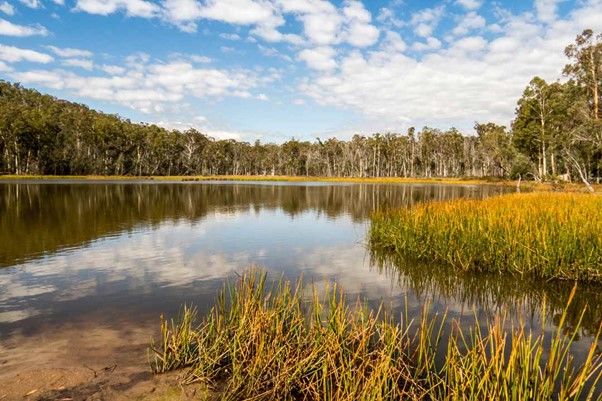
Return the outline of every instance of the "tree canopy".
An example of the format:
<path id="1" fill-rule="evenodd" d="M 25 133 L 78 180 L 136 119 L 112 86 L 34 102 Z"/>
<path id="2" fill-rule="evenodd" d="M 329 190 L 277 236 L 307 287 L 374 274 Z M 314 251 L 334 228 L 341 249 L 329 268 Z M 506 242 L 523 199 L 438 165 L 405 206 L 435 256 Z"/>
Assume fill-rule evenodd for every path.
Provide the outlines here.
<path id="1" fill-rule="evenodd" d="M 194 129 L 183 131 L 165 129 L 156 125 L 135 123 L 117 116 L 98 112 L 83 105 L 62 100 L 23 87 L 19 84 L 0 81 L 0 173 L 79 175 L 84 174 L 141 176 L 156 175 L 293 175 L 341 177 L 462 177 L 520 177 L 546 180 L 560 175 L 577 178 L 586 183 L 602 174 L 602 123 L 601 119 L 602 69 L 602 36 L 586 29 L 565 50 L 569 62 L 563 72 L 567 79 L 550 83 L 539 77 L 534 77 L 525 89 L 517 104 L 516 113 L 510 129 L 490 122 L 475 123 L 476 135 L 466 135 L 453 128 L 445 130 L 425 127 L 418 131 L 413 128 L 404 133 L 379 133 L 369 136 L 357 134 L 347 141 L 334 138 L 301 141 L 293 138 L 281 144 L 214 139 Z"/>

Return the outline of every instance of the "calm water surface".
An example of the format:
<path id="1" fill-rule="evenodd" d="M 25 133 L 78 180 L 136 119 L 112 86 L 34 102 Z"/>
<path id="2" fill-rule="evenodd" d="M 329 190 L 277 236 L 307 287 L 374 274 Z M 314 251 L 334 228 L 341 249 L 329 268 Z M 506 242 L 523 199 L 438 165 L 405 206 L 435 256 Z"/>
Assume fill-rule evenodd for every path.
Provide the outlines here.
<path id="1" fill-rule="evenodd" d="M 398 312 L 407 307 L 410 316 L 417 316 L 427 302 L 435 312 L 444 312 L 467 323 L 501 314 L 520 320 L 536 330 L 552 331 L 572 286 L 567 283 L 550 283 L 495 276 L 461 275 L 439 266 L 393 261 L 368 251 L 366 241 L 370 213 L 378 208 L 399 207 L 426 201 L 467 197 L 480 198 L 499 194 L 509 189 L 486 186 L 252 183 L 218 182 L 196 183 L 128 183 L 92 182 L 70 183 L 0 183 L 0 359 L 11 360 L 23 343 L 14 339 L 43 339 L 50 332 L 59 337 L 65 327 L 103 327 L 121 330 L 125 327 L 156 327 L 159 314 L 175 314 L 183 303 L 195 303 L 202 311 L 207 309 L 225 280 L 253 265 L 261 266 L 274 276 L 299 277 L 302 273 L 307 281 L 336 281 L 350 294 L 365 297 L 373 306 L 382 301 Z M 575 346 L 576 355 L 587 346 L 602 317 L 602 297 L 600 288 L 583 285 L 571 310 L 570 322 L 575 324 L 585 304 L 589 303 L 580 337 Z M 551 305 L 544 325 L 538 310 L 544 301 Z"/>

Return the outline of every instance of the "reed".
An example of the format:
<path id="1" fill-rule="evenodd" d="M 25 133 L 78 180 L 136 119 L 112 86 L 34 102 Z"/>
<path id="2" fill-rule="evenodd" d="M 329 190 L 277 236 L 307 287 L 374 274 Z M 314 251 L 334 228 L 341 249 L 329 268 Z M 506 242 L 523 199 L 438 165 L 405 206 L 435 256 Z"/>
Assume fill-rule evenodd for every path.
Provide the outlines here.
<path id="1" fill-rule="evenodd" d="M 155 373 L 184 368 L 184 382 L 202 382 L 215 391 L 215 398 L 225 400 L 444 400 L 556 400 L 602 399 L 596 391 L 601 374 L 602 362 L 596 351 L 596 339 L 583 363 L 576 367 L 569 350 L 574 337 L 563 335 L 566 313 L 560 318 L 555 336 L 549 342 L 520 326 L 509 329 L 504 319 L 495 320 L 483 331 L 478 326 L 462 331 L 453 320 L 450 325 L 457 327 L 442 341 L 446 318 L 425 314 L 416 322 L 409 321 L 406 315 L 395 321 L 381 308 L 373 313 L 361 303 L 349 303 L 342 291 L 335 286 L 329 287 L 321 297 L 314 288 L 311 296 L 303 298 L 304 288 L 301 280 L 295 284 L 281 280 L 268 288 L 265 273 L 250 270 L 234 284 L 226 286 L 208 315 L 199 320 L 193 308 L 185 308 L 179 320 L 170 322 L 162 318 L 160 343 L 151 345 L 151 367 Z M 438 364 L 436 355 L 445 355 L 445 360 Z"/>
<path id="2" fill-rule="evenodd" d="M 562 193 L 528 193 L 503 195 L 482 200 L 457 200 L 416 205 L 410 208 L 376 213 L 372 219 L 369 240 L 371 249 L 396 253 L 405 257 L 446 263 L 462 270 L 497 272 L 508 272 L 520 275 L 530 275 L 543 278 L 553 278 L 602 282 L 602 196 Z"/>

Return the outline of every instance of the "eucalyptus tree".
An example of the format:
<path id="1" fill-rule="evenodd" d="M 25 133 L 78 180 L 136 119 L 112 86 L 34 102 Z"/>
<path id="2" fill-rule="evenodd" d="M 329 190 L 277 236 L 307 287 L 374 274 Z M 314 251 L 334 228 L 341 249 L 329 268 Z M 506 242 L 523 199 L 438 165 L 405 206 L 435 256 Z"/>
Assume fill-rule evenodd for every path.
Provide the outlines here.
<path id="1" fill-rule="evenodd" d="M 537 165 L 537 177 L 542 180 L 546 179 L 550 173 L 555 177 L 557 173 L 558 143 L 562 121 L 566 114 L 566 105 L 564 101 L 563 85 L 557 82 L 550 84 L 538 77 L 534 77 L 525 89 L 517 107 L 516 116 L 512 124 L 515 145 L 521 152 L 532 156 Z"/>
<path id="2" fill-rule="evenodd" d="M 578 90 L 572 91 L 574 99 L 572 110 L 572 117 L 568 124 L 571 128 L 565 151 L 566 156 L 578 173 L 582 181 L 587 185 L 589 189 L 593 190 L 589 184 L 589 169 L 595 170 L 597 175 L 600 176 L 600 160 L 602 156 L 602 123 L 601 118 L 602 98 L 602 34 L 596 34 L 590 29 L 586 29 L 576 37 L 575 42 L 566 47 L 565 53 L 571 62 L 564 67 L 564 74 L 571 78 Z"/>
<path id="3" fill-rule="evenodd" d="M 383 177 L 400 176 L 420 176 L 507 175 L 506 169 L 491 171 L 483 167 L 481 136 L 464 135 L 456 129 L 442 130 L 425 126 L 418 135 L 412 127 L 404 134 L 390 132 L 369 136 L 355 135 L 348 141 L 332 138 L 310 142 L 292 139 L 280 145 L 256 141 L 253 145 L 246 142 L 211 138 L 196 130 L 179 131 L 166 129 L 152 124 L 136 124 L 117 116 L 100 113 L 78 104 L 63 101 L 5 82 L 0 82 L 0 172 L 20 174 L 94 174 L 143 176 L 147 175 L 232 174 Z"/>
<path id="4" fill-rule="evenodd" d="M 564 69 L 564 74 L 571 77 L 576 81 L 578 85 L 585 89 L 587 93 L 592 118 L 596 121 L 600 120 L 601 111 L 602 81 L 602 34 L 596 34 L 590 29 L 586 29 L 576 37 L 575 43 L 571 44 L 565 48 L 565 54 L 573 62 L 566 65 Z"/>
<path id="5" fill-rule="evenodd" d="M 485 122 L 474 125 L 476 135 L 466 134 L 454 128 L 446 129 L 424 127 L 418 133 L 412 126 L 404 133 L 388 132 L 371 135 L 356 134 L 349 140 L 330 138 L 307 141 L 292 139 L 280 144 L 256 142 L 252 144 L 232 139 L 214 139 L 194 129 L 184 131 L 170 130 L 151 124 L 137 124 L 123 118 L 94 111 L 83 105 L 60 100 L 11 83 L 0 81 L 0 172 L 16 174 L 93 174 L 145 176 L 150 175 L 218 175 L 222 174 L 327 176 L 332 177 L 457 177 L 462 176 L 525 177 L 530 173 L 540 180 L 567 171 L 578 176 L 587 186 L 593 176 L 601 176 L 602 142 L 601 102 L 602 84 L 602 38 L 587 29 L 565 51 L 571 62 L 563 69 L 569 81 L 548 83 L 538 77 L 532 79 L 518 102 L 511 132 L 501 125 Z"/>
<path id="6" fill-rule="evenodd" d="M 512 136 L 506 129 L 506 127 L 492 123 L 475 123 L 475 129 L 478 140 L 476 144 L 476 150 L 479 164 L 484 176 L 491 176 L 502 177 L 510 175 L 512 165 L 515 155 L 515 151 L 512 142 Z"/>

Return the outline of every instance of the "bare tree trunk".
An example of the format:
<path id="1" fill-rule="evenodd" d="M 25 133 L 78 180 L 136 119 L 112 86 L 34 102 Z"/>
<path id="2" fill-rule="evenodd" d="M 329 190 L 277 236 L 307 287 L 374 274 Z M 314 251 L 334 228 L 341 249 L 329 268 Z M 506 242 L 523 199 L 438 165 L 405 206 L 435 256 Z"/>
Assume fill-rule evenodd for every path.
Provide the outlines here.
<path id="1" fill-rule="evenodd" d="M 594 49 L 593 45 L 590 49 L 590 65 L 592 77 L 593 100 L 594 102 L 593 106 L 594 108 L 594 120 L 598 122 L 599 116 L 599 104 L 598 85 L 598 81 L 596 71 L 596 66 L 594 54 Z"/>
<path id="2" fill-rule="evenodd" d="M 590 193 L 594 193 L 594 189 L 587 179 L 587 170 L 586 166 L 581 166 L 581 164 L 573 155 L 568 152 L 566 152 L 567 157 L 571 162 L 577 171 L 579 175 L 581 180 L 586 187 L 587 189 Z"/>
<path id="3" fill-rule="evenodd" d="M 542 176 L 545 181 L 545 177 L 548 175 L 547 164 L 547 156 L 545 140 L 542 137 L 542 158 L 543 162 L 542 166 L 543 168 L 543 172 Z"/>

